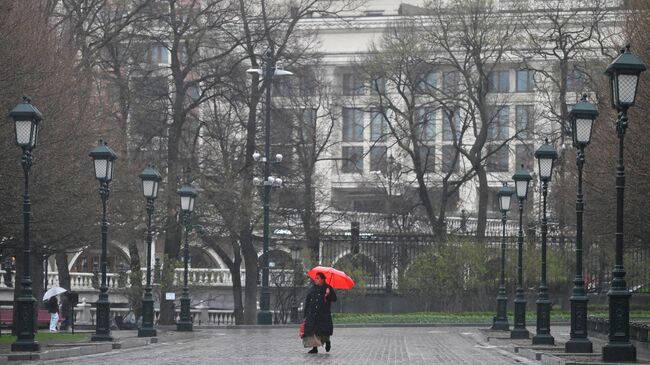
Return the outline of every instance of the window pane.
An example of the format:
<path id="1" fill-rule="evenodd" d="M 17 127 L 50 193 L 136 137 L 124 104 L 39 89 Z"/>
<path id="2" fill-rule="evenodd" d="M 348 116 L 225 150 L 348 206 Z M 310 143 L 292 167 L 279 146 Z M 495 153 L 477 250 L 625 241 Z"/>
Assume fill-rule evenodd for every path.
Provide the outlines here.
<path id="1" fill-rule="evenodd" d="M 533 105 L 518 105 L 515 110 L 516 112 L 516 127 L 519 139 L 528 139 L 533 138 L 534 128 L 534 110 Z"/>
<path id="2" fill-rule="evenodd" d="M 365 90 L 364 88 L 363 81 L 358 74 L 350 73 L 344 73 L 342 81 L 343 91 L 343 95 L 349 96 L 358 95 L 363 95 Z"/>
<path id="3" fill-rule="evenodd" d="M 435 164 L 435 146 L 429 146 L 419 145 L 418 148 L 418 152 L 420 159 L 422 169 L 425 173 L 429 173 L 434 172 Z"/>
<path id="4" fill-rule="evenodd" d="M 420 140 L 434 140 L 436 132 L 436 122 L 435 117 L 436 113 L 436 109 L 432 108 L 418 108 L 416 111 L 416 123 L 417 133 Z"/>
<path id="5" fill-rule="evenodd" d="M 371 116 L 371 126 L 370 124 L 371 132 L 371 141 L 376 142 L 384 142 L 389 131 L 388 125 L 383 114 L 378 110 L 373 110 L 370 112 Z"/>
<path id="6" fill-rule="evenodd" d="M 516 169 L 521 168 L 522 163 L 524 166 L 524 168 L 532 172 L 534 168 L 534 149 L 532 144 L 522 144 L 516 146 Z"/>
<path id="7" fill-rule="evenodd" d="M 492 118 L 489 122 L 488 129 L 488 139 L 493 140 L 503 140 L 508 138 L 509 118 L 509 106 L 501 106 L 499 107 L 493 107 L 491 112 Z"/>
<path id="8" fill-rule="evenodd" d="M 375 146 L 370 148 L 370 171 L 380 171 L 385 174 L 387 170 L 387 148 L 383 146 Z"/>
<path id="9" fill-rule="evenodd" d="M 455 159 L 457 150 L 453 145 L 446 145 L 442 147 L 442 173 L 448 173 L 452 171 L 457 174 L 459 170 L 460 162 L 459 164 L 460 157 L 458 157 L 458 161 L 454 161 L 454 157 Z"/>
<path id="10" fill-rule="evenodd" d="M 457 71 L 449 71 L 447 72 L 443 72 L 443 92 L 446 94 L 454 94 L 458 91 L 459 83 L 459 75 Z"/>
<path id="11" fill-rule="evenodd" d="M 385 94 L 386 84 L 386 80 L 382 77 L 374 77 L 371 81 L 370 90 L 371 88 L 371 93 L 375 95 L 381 95 Z"/>
<path id="12" fill-rule="evenodd" d="M 491 92 L 503 92 L 501 93 L 509 92 L 509 71 L 494 71 L 489 74 L 489 80 L 488 91 Z"/>
<path id="13" fill-rule="evenodd" d="M 363 141 L 363 132 L 364 128 L 363 121 L 363 111 L 359 109 L 349 108 L 343 108 L 342 119 L 343 117 L 343 142 L 359 142 Z"/>
<path id="14" fill-rule="evenodd" d="M 453 141 L 455 132 L 457 138 L 459 134 L 461 129 L 461 124 L 460 111 L 456 110 L 453 114 L 454 114 L 453 123 L 453 130 L 452 127 L 452 123 L 450 119 L 449 111 L 444 111 L 443 114 L 444 117 L 443 122 L 443 141 Z"/>
<path id="15" fill-rule="evenodd" d="M 486 149 L 489 155 L 487 159 L 486 170 L 489 172 L 505 172 L 509 171 L 509 156 L 508 150 L 506 146 L 495 145 L 491 145 Z M 500 148 L 496 152 L 492 153 L 496 148 Z"/>
<path id="16" fill-rule="evenodd" d="M 534 89 L 534 71 L 528 70 L 517 70 L 517 92 L 532 92 Z"/>
<path id="17" fill-rule="evenodd" d="M 420 81 L 417 86 L 416 91 L 420 93 L 429 93 L 434 92 L 437 85 L 437 71 L 430 71 L 424 75 Z"/>
<path id="18" fill-rule="evenodd" d="M 354 147 L 346 146 L 342 148 L 342 169 L 341 169 L 343 173 L 363 173 L 363 147 Z"/>

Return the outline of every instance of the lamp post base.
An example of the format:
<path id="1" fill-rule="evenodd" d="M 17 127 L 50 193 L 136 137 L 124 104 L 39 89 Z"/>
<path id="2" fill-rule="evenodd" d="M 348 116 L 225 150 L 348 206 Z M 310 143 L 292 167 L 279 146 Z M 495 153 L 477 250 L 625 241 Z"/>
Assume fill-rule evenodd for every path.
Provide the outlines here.
<path id="1" fill-rule="evenodd" d="M 185 291 L 180 299 L 181 303 L 181 307 L 180 318 L 177 324 L 177 331 L 193 331 L 193 327 L 191 319 L 190 306 L 190 299 L 188 294 Z"/>
<path id="2" fill-rule="evenodd" d="M 138 337 L 155 337 L 157 336 L 157 332 L 155 328 L 140 328 L 138 331 Z"/>
<path id="3" fill-rule="evenodd" d="M 636 349 L 630 342 L 624 343 L 619 343 L 611 342 L 603 347 L 602 352 L 602 357 L 603 361 L 608 362 L 636 362 Z"/>
<path id="4" fill-rule="evenodd" d="M 20 340 L 20 339 L 11 344 L 11 350 L 12 352 L 16 351 L 21 352 L 36 352 L 40 351 L 40 345 L 37 341 L 31 340 Z"/>
<path id="5" fill-rule="evenodd" d="M 593 353 L 593 347 L 592 343 L 589 339 L 585 338 L 571 338 L 565 345 L 565 351 L 568 353 Z"/>
<path id="6" fill-rule="evenodd" d="M 525 328 L 514 328 L 511 332 L 511 339 L 526 339 L 530 338 L 530 332 Z"/>
<path id="7" fill-rule="evenodd" d="M 260 325 L 272 325 L 272 314 L 270 311 L 266 310 L 259 310 L 257 314 L 257 323 Z"/>
<path id="8" fill-rule="evenodd" d="M 101 292 L 98 300 L 96 303 L 97 310 L 96 319 L 96 329 L 95 334 L 91 337 L 91 341 L 102 341 L 106 342 L 113 341 L 113 337 L 111 336 L 110 323 L 110 303 L 108 300 L 108 296 L 106 293 L 106 287 L 100 288 Z"/>
<path id="9" fill-rule="evenodd" d="M 493 330 L 509 331 L 509 325 L 507 315 L 507 297 L 501 294 L 497 296 L 497 315 L 493 319 L 493 324 L 491 328 Z M 505 288 L 500 288 L 500 292 L 501 290 L 505 291 Z"/>
<path id="10" fill-rule="evenodd" d="M 192 322 L 183 322 L 179 321 L 178 323 L 177 321 L 177 326 L 176 330 L 180 332 L 186 332 L 193 331 L 193 326 Z"/>
<path id="11" fill-rule="evenodd" d="M 509 331 L 509 324 L 507 320 L 497 319 L 497 317 L 494 317 L 493 322 L 493 324 L 491 328 L 493 330 L 505 331 Z"/>
<path id="12" fill-rule="evenodd" d="M 530 332 L 526 328 L 526 322 L 525 318 L 526 306 L 527 302 L 523 297 L 519 297 L 514 300 L 514 306 L 515 310 L 514 315 L 514 327 L 511 333 L 511 339 L 528 339 L 530 336 Z"/>
<path id="13" fill-rule="evenodd" d="M 549 334 L 538 334 L 533 337 L 532 342 L 533 345 L 553 345 L 555 344 L 554 339 L 554 337 Z"/>

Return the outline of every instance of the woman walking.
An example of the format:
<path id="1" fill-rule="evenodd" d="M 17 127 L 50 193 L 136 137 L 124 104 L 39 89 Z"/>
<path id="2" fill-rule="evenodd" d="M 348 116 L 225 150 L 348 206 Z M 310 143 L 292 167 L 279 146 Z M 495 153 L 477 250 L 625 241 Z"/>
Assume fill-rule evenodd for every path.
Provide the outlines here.
<path id="1" fill-rule="evenodd" d="M 328 353 L 331 348 L 331 344 L 330 337 L 333 333 L 333 325 L 331 313 L 331 303 L 336 301 L 337 297 L 333 288 L 325 282 L 325 275 L 319 271 L 314 278 L 314 285 L 310 290 L 305 300 L 304 313 L 304 329 L 303 342 L 305 347 L 313 347 L 308 353 L 318 353 L 318 346 L 323 345 Z"/>
<path id="2" fill-rule="evenodd" d="M 52 332 L 57 332 L 57 328 L 59 317 L 59 308 L 58 301 L 56 296 L 53 296 L 48 300 L 47 305 L 48 312 L 50 313 L 50 322 L 49 331 Z"/>

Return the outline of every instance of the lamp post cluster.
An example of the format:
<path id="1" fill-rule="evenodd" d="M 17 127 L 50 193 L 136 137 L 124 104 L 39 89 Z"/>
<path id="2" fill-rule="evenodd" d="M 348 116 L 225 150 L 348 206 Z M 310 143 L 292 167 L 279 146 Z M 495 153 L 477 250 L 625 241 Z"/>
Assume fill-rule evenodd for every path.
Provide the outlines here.
<path id="1" fill-rule="evenodd" d="M 271 141 L 270 137 L 271 125 L 271 98 L 272 80 L 274 76 L 290 76 L 294 74 L 289 71 L 285 70 L 275 62 L 273 49 L 269 48 L 265 53 L 263 59 L 263 68 L 248 68 L 247 72 L 254 75 L 256 74 L 264 78 L 265 96 L 266 101 L 265 106 L 265 144 L 263 157 L 259 152 L 253 153 L 253 158 L 256 162 L 260 161 L 264 163 L 264 176 L 263 180 L 256 177 L 253 180 L 253 184 L 263 186 L 263 243 L 262 266 L 262 278 L 260 296 L 260 309 L 257 316 L 257 320 L 258 324 L 272 325 L 272 314 L 270 310 L 270 305 L 271 295 L 269 285 L 269 259 L 268 255 L 270 239 L 269 224 L 269 200 L 271 188 L 277 188 L 282 186 L 282 179 L 272 176 L 271 173 L 270 147 Z M 276 154 L 274 163 L 280 163 L 284 157 L 280 154 Z"/>
<path id="2" fill-rule="evenodd" d="M 619 141 L 616 186 L 617 191 L 615 264 L 612 274 L 612 281 L 609 293 L 609 330 L 608 343 L 602 348 L 603 361 L 636 361 L 636 349 L 630 341 L 629 330 L 629 299 L 631 295 L 625 281 L 625 271 L 623 266 L 624 190 L 625 186 L 624 163 L 624 138 L 628 123 L 628 110 L 635 102 L 640 74 L 647 68 L 638 57 L 631 53 L 628 45 L 605 71 L 610 81 L 611 104 L 618 113 L 616 128 Z M 578 175 L 576 201 L 576 266 L 571 297 L 571 323 L 570 340 L 564 345 L 567 353 L 592 353 L 593 344 L 587 337 L 587 298 L 583 276 L 583 217 L 584 211 L 583 188 L 583 170 L 585 162 L 585 148 L 590 144 L 594 122 L 599 114 L 595 106 L 588 101 L 586 93 L 572 109 L 569 115 L 571 125 L 573 145 L 576 149 L 576 160 Z M 537 320 L 536 333 L 532 340 L 533 345 L 551 345 L 556 342 L 550 332 L 550 316 L 551 302 L 548 294 L 546 261 L 548 225 L 546 212 L 548 188 L 557 154 L 547 140 L 535 153 L 542 190 L 541 249 L 541 274 L 537 301 Z M 515 191 L 519 204 L 519 214 L 517 276 L 517 285 L 515 303 L 515 325 L 510 338 L 529 338 L 525 322 L 526 301 L 523 294 L 523 280 L 522 257 L 523 236 L 522 223 L 523 203 L 527 198 L 529 184 L 532 178 L 529 172 L 522 165 L 513 176 L 516 187 Z M 497 314 L 494 318 L 492 330 L 508 330 L 504 281 L 505 245 L 505 220 L 512 192 L 505 184 L 498 194 L 504 228 L 501 249 L 501 271 L 497 299 Z"/>

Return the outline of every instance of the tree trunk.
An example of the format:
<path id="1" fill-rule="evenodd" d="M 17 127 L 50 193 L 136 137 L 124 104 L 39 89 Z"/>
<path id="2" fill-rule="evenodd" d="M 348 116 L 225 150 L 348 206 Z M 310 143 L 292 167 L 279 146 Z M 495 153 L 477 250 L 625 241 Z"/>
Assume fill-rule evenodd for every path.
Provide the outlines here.
<path id="1" fill-rule="evenodd" d="M 476 167 L 476 171 L 479 182 L 479 200 L 477 220 L 477 229 L 476 236 L 479 241 L 483 241 L 485 238 L 487 222 L 488 198 L 489 194 L 488 187 L 487 174 L 484 167 L 480 165 Z"/>
<path id="2" fill-rule="evenodd" d="M 55 260 L 57 267 L 58 276 L 59 282 L 59 286 L 68 290 L 71 290 L 71 280 L 70 273 L 68 268 L 68 264 L 69 266 L 67 254 L 64 252 L 60 252 L 55 254 Z"/>
<path id="3" fill-rule="evenodd" d="M 130 240 L 129 247 L 128 246 L 130 257 L 130 266 L 131 270 L 130 279 L 131 287 L 135 289 L 139 295 L 136 294 L 137 297 L 142 298 L 143 296 L 142 273 L 141 269 L 139 252 L 136 240 Z M 134 303 L 130 303 L 137 319 L 141 315 L 142 309 L 142 302 L 143 301 L 139 300 Z"/>
<path id="4" fill-rule="evenodd" d="M 234 308 L 235 324 L 238 325 L 244 324 L 244 305 L 242 295 L 241 268 L 241 260 L 234 260 L 233 264 L 230 270 L 232 278 L 232 284 Z"/>
<path id="5" fill-rule="evenodd" d="M 244 324 L 256 324 L 257 320 L 257 286 L 258 275 L 257 254 L 252 241 L 252 234 L 247 229 L 240 235 L 242 251 L 246 273 L 245 279 L 244 316 Z"/>

